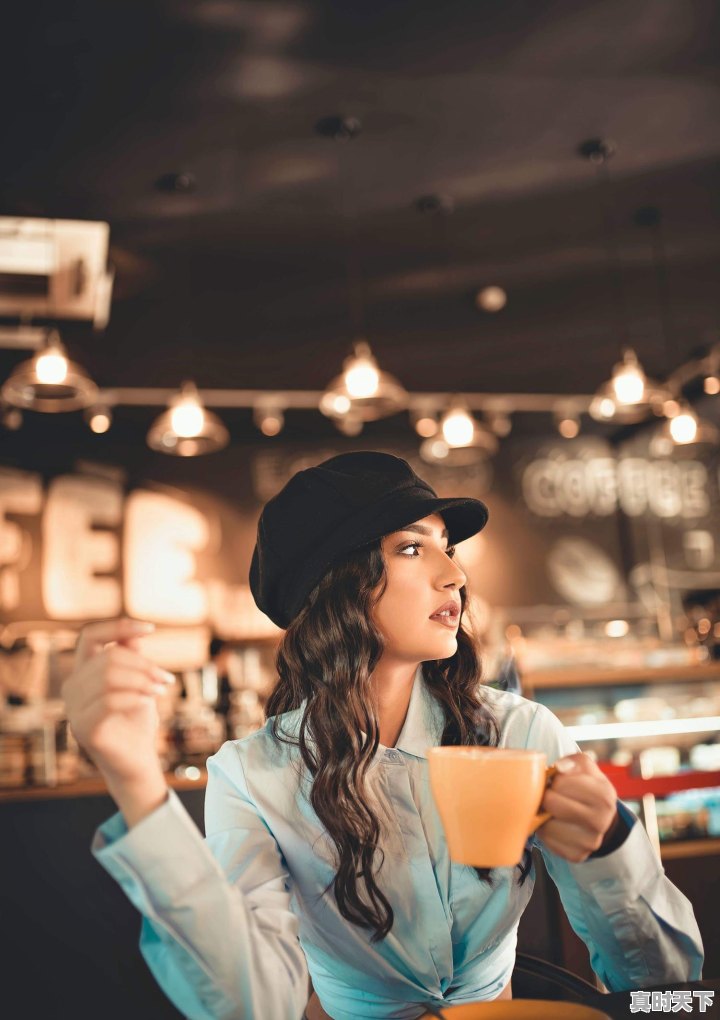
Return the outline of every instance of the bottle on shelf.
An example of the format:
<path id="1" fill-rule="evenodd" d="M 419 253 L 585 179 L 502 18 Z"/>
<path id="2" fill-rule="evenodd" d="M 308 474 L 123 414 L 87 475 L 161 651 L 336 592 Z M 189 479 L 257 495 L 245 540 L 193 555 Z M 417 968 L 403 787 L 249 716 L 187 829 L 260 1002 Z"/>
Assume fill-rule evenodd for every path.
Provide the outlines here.
<path id="1" fill-rule="evenodd" d="M 202 677 L 200 671 L 187 671 L 182 674 L 183 694 L 178 702 L 168 728 L 175 765 L 194 765 L 198 767 L 204 767 L 207 758 L 220 747 L 224 739 L 224 721 L 202 698 Z"/>

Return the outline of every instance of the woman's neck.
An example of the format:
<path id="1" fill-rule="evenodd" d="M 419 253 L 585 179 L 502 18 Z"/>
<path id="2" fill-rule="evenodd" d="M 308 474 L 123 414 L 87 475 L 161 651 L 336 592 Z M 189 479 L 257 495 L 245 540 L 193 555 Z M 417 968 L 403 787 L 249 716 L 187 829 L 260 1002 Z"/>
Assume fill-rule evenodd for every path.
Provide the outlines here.
<path id="1" fill-rule="evenodd" d="M 409 664 L 405 662 L 388 663 L 381 660 L 371 676 L 375 694 L 379 725 L 379 735 L 380 743 L 387 747 L 394 747 L 402 729 L 406 716 L 418 664 Z"/>

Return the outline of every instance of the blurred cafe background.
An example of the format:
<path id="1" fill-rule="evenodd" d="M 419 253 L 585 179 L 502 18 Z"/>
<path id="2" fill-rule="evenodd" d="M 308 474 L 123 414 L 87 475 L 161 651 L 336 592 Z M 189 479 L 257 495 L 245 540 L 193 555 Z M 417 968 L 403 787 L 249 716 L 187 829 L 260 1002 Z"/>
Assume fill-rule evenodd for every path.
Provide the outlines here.
<path id="1" fill-rule="evenodd" d="M 240 738 L 262 725 L 280 631 L 254 607 L 247 580 L 258 512 L 293 472 L 341 451 L 371 448 L 402 455 L 443 494 L 468 493 L 489 503 L 490 527 L 459 550 L 470 581 L 472 630 L 482 647 L 486 681 L 549 705 L 641 819 L 670 877 L 692 901 L 706 945 L 706 974 L 720 973 L 720 279 L 720 9 L 713 0 L 572 2 L 568 0 L 394 0 L 168 0 L 26 2 L 5 15 L 0 70 L 4 103 L 0 175 L 0 781 L 2 929 L 27 1002 L 66 1001 L 69 1016 L 89 1016 L 102 995 L 107 1016 L 178 1016 L 158 991 L 137 952 L 139 917 L 89 855 L 91 833 L 115 808 L 69 729 L 60 692 L 83 624 L 125 613 L 158 625 L 143 649 L 179 681 L 162 704 L 157 747 L 171 781 L 201 828 L 205 760 L 227 738 Z M 539 858 L 537 888 L 521 925 L 520 948 L 591 977 L 587 953 L 567 923 Z"/>

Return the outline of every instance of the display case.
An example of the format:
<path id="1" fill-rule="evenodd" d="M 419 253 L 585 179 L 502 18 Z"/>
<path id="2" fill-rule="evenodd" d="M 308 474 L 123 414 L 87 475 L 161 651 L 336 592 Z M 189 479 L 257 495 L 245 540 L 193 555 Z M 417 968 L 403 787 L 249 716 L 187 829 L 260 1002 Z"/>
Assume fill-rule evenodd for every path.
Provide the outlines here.
<path id="1" fill-rule="evenodd" d="M 646 829 L 668 877 L 691 900 L 704 942 L 706 973 L 715 973 L 720 963 L 720 935 L 717 924 L 720 833 L 720 663 L 710 662 L 657 666 L 564 666 L 521 673 L 521 694 L 547 706 L 561 721 L 581 749 L 591 754 L 614 785 L 620 798 L 634 811 Z M 552 883 L 548 881 L 538 860 L 540 904 L 533 916 L 538 927 L 544 918 L 553 918 L 554 934 L 540 953 L 591 981 L 595 980 L 586 948 L 570 927 Z"/>
<path id="2" fill-rule="evenodd" d="M 529 673 L 523 677 L 523 694 L 546 705 L 561 721 L 582 750 L 591 754 L 614 784 L 619 796 L 638 814 L 662 858 L 720 852 L 720 663 L 713 663 L 655 668 L 567 669 Z"/>

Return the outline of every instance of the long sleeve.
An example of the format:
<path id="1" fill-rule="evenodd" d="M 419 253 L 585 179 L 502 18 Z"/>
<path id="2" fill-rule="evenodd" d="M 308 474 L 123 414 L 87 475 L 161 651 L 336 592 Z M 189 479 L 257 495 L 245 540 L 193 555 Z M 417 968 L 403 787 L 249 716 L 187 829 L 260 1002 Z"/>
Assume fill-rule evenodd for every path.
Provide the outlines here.
<path id="1" fill-rule="evenodd" d="M 298 923 L 290 908 L 287 872 L 276 842 L 248 795 L 237 747 L 229 741 L 208 762 L 208 782 L 205 805 L 207 840 L 203 839 L 173 790 L 163 804 L 129 831 L 119 812 L 97 829 L 91 848 L 98 861 L 114 877 L 143 916 L 140 949 L 163 992 L 189 1020 L 297 1020 L 303 1015 L 308 993 L 307 965 L 298 940 Z"/>
<path id="2" fill-rule="evenodd" d="M 609 990 L 618 991 L 666 982 L 670 985 L 700 978 L 704 955 L 701 937 L 691 903 L 667 877 L 642 825 L 633 813 L 619 800 L 617 808 L 630 831 L 621 846 L 605 856 L 573 864 L 542 846 L 541 830 L 537 841 L 549 874 L 557 887 L 571 926 L 588 947 L 592 967 Z M 560 757 L 578 752 L 579 748 L 568 736 L 557 718 L 544 705 L 538 705 L 525 746 L 545 750 L 550 764 Z"/>

